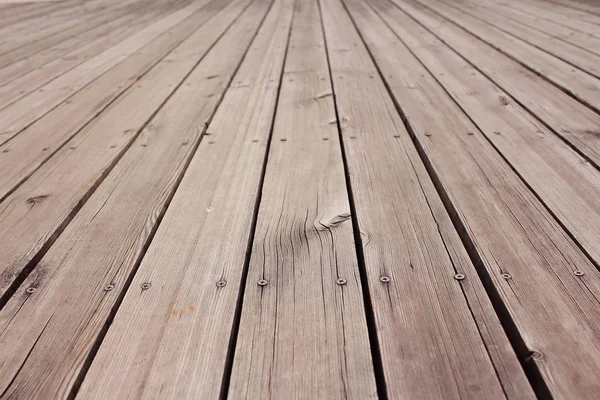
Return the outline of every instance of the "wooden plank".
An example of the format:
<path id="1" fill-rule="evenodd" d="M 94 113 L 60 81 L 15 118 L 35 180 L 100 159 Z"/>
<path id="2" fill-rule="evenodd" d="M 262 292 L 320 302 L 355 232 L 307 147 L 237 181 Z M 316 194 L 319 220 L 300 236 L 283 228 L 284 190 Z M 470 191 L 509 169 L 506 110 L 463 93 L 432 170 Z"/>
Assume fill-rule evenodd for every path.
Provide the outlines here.
<path id="1" fill-rule="evenodd" d="M 391 27 L 408 48 L 397 46 L 398 57 L 410 57 L 409 49 L 424 65 L 428 71 L 471 119 L 491 143 L 504 157 L 596 263 L 600 263 L 600 172 L 550 131 L 500 89 L 435 37 L 397 8 L 391 7 L 386 0 L 371 0 L 380 9 L 380 15 Z M 440 86 L 437 90 L 443 97 L 443 90 Z"/>
<path id="2" fill-rule="evenodd" d="M 75 50 L 87 45 L 93 40 L 101 40 L 104 35 L 110 35 L 116 27 L 120 27 L 127 24 L 135 16 L 131 12 L 116 18 L 110 18 L 96 26 L 92 26 L 86 31 L 76 36 L 50 47 L 44 49 L 22 59 L 4 66 L 0 66 L 0 85 L 3 85 L 44 65 L 75 51 Z M 0 62 L 0 65 L 4 64 Z"/>
<path id="3" fill-rule="evenodd" d="M 358 223 L 362 239 L 367 280 L 376 323 L 388 398 L 473 398 L 533 398 L 531 389 L 478 278 L 408 134 L 365 47 L 339 1 L 329 0 L 322 3 L 329 55 L 348 169 Z M 363 5 L 354 2 L 349 5 L 355 15 L 364 20 L 360 27 L 369 30 L 364 21 L 369 18 Z M 468 278 L 460 282 L 453 277 L 459 272 Z"/>
<path id="4" fill-rule="evenodd" d="M 377 396 L 351 219 L 338 133 L 335 122 L 335 109 L 317 1 L 306 2 L 296 1 L 292 29 L 259 209 L 242 310 L 228 397 L 233 399 L 244 398 L 371 399 Z"/>
<path id="5" fill-rule="evenodd" d="M 48 43 L 56 43 L 80 32 L 85 30 L 87 23 L 91 22 L 101 14 L 106 12 L 110 12 L 115 6 L 119 7 L 121 3 L 115 3 L 105 0 L 92 2 L 87 7 L 73 7 L 66 15 L 56 16 L 46 16 L 43 22 L 35 24 L 24 21 L 25 31 L 15 35 L 6 32 L 2 34 L 4 39 L 0 44 L 0 53 L 2 57 L 12 59 L 15 53 L 20 53 L 23 49 L 40 48 L 46 47 Z M 18 30 L 18 27 L 10 26 L 8 31 Z"/>
<path id="6" fill-rule="evenodd" d="M 600 55 L 600 39 L 590 35 L 582 33 L 556 23 L 522 12 L 518 7 L 514 8 L 509 8 L 506 4 L 502 5 L 492 1 L 484 1 L 486 2 L 472 3 L 470 4 L 474 10 L 484 8 L 493 12 L 498 15 L 502 15 L 521 24 L 549 35 L 559 40 L 569 43 L 589 52 Z"/>
<path id="7" fill-rule="evenodd" d="M 600 116 L 522 66 L 486 44 L 476 39 L 460 28 L 445 22 L 441 17 L 416 3 L 408 2 L 396 2 L 394 3 L 455 51 L 520 104 L 546 124 L 557 134 L 566 140 L 598 167 L 600 163 L 600 143 L 598 132 L 600 124 Z"/>
<path id="8" fill-rule="evenodd" d="M 91 82 L 116 65 L 142 48 L 165 32 L 202 8 L 209 0 L 199 0 L 186 7 L 173 13 L 150 25 L 113 47 L 101 53 L 76 67 L 14 103 L 0 111 L 0 144 L 4 143 L 32 123 Z"/>
<path id="9" fill-rule="evenodd" d="M 467 1 L 467 4 L 451 2 L 444 2 L 451 7 L 494 27 L 543 51 L 597 78 L 600 77 L 600 55 L 595 54 L 555 38 L 551 35 L 546 34 L 524 25 L 505 18 L 497 12 L 490 12 L 480 8 L 473 10 L 471 2 Z"/>
<path id="10" fill-rule="evenodd" d="M 495 28 L 449 6 L 436 0 L 425 3 L 415 0 L 419 4 L 434 11 L 453 23 L 471 33 L 474 37 L 483 41 L 491 46 L 521 63 L 536 73 L 541 75 L 576 98 L 596 111 L 600 110 L 600 81 L 596 78 L 533 46 L 519 40 Z"/>
<path id="11" fill-rule="evenodd" d="M 526 12 L 533 13 L 549 20 L 558 21 L 566 26 L 570 26 L 588 34 L 598 36 L 600 33 L 600 16 L 585 12 L 581 12 L 569 7 L 565 7 L 555 2 L 541 1 L 525 1 L 511 4 L 511 7 L 518 7 L 523 8 Z"/>
<path id="12" fill-rule="evenodd" d="M 300 393 L 310 398 L 372 397 L 376 395 L 362 304 L 358 270 L 354 255 L 348 203 L 336 129 L 330 121 L 335 117 L 322 34 L 318 25 L 318 11 L 315 3 L 307 5 L 298 4 L 286 67 L 269 161 L 272 166 L 267 170 L 250 268 L 230 391 L 232 397 L 263 397 L 268 392 L 276 397 Z M 258 279 L 268 279 L 268 287 L 256 286 Z M 292 312 L 297 309 L 313 311 L 305 314 Z M 280 216 L 279 209 L 287 210 Z"/>
<path id="13" fill-rule="evenodd" d="M 110 17 L 118 24 L 108 24 L 107 29 L 104 34 L 95 38 L 84 45 L 41 67 L 24 74 L 18 78 L 0 86 L 0 110 L 13 103 L 52 80 L 58 77 L 100 53 L 116 45 L 144 27 L 164 14 L 166 8 L 157 7 L 145 9 L 138 8 L 137 12 L 115 19 L 119 14 Z"/>
<path id="14" fill-rule="evenodd" d="M 477 128 L 449 96 L 436 94 L 438 85 L 419 61 L 404 54 L 395 45 L 385 46 L 387 41 L 371 36 L 367 43 L 409 127 L 418 149 L 471 253 L 509 333 L 540 397 L 591 399 L 596 398 L 600 385 L 596 377 L 600 370 L 600 273 L 499 154 L 482 135 L 471 135 Z M 369 31 L 360 29 L 365 35 L 369 32 L 394 36 L 379 20 Z"/>
<path id="15" fill-rule="evenodd" d="M 203 139 L 136 274 L 122 304 L 79 392 L 79 398 L 124 398 L 154 397 L 162 389 L 162 397 L 218 399 L 223 385 L 238 301 L 244 276 L 246 260 L 280 79 L 291 19 L 291 1 L 276 1 L 224 98 L 207 130 L 211 134 Z M 152 286 L 146 291 L 137 290 L 146 282 Z"/>
<path id="16" fill-rule="evenodd" d="M 0 204 L 0 240 L 4 244 L 0 249 L 0 290 L 4 298 L 7 291 L 23 271 L 32 266 L 35 261 L 56 238 L 80 207 L 136 138 L 141 130 L 215 42 L 242 11 L 248 0 L 232 2 L 219 16 L 203 26 L 159 63 L 147 74 L 64 147 L 59 150 L 49 161 Z M 203 96 L 214 97 L 212 92 L 204 92 Z M 86 168 L 80 167 L 84 159 Z"/>
<path id="17" fill-rule="evenodd" d="M 31 125 L 10 141 L 0 146 L 0 168 L 4 173 L 0 175 L 0 199 L 3 199 L 45 162 L 68 141 L 95 118 L 116 99 L 125 93 L 158 62 L 213 16 L 226 6 L 226 2 L 214 0 L 183 21 L 116 66 L 63 103 Z M 106 136 L 107 140 L 113 140 L 113 136 Z M 118 148 L 120 141 L 112 144 Z M 223 31 L 218 27 L 216 33 Z M 226 9 L 223 13 L 232 13 Z"/>
<path id="18" fill-rule="evenodd" d="M 113 307 L 117 306 L 144 251 L 203 133 L 203 121 L 211 116 L 271 2 L 259 1 L 251 6 L 214 47 L 152 120 L 83 208 L 57 242 L 40 262 L 38 267 L 0 313 L 0 346 L 3 356 L 0 362 L 0 389 L 3 398 L 71 398 L 85 370 L 98 337 L 107 326 Z M 31 296 L 26 289 L 34 286 L 37 290 Z M 103 392 L 98 398 L 107 399 L 111 394 Z M 218 70 L 219 78 L 206 79 Z M 160 398 L 160 390 L 152 393 Z M 205 93 L 214 93 L 210 98 Z M 141 291 L 139 287 L 131 290 Z"/>
<path id="19" fill-rule="evenodd" d="M 105 12 L 97 13 L 96 17 L 86 22 L 74 31 L 74 35 L 69 36 L 70 31 L 61 33 L 58 40 L 52 35 L 45 38 L 19 47 L 3 55 L 0 60 L 0 67 L 5 67 L 20 61 L 29 57 L 34 57 L 38 54 L 56 46 L 61 47 L 66 46 L 70 42 L 78 40 L 78 36 L 85 35 L 91 29 L 107 21 L 106 17 L 116 13 L 121 15 L 129 9 L 137 7 L 142 8 L 136 1 L 128 1 L 127 2 L 119 3 L 120 7 L 114 7 Z M 185 6 L 188 2 L 181 2 L 181 7 Z M 29 21 L 27 26 L 32 26 Z M 162 3 L 155 3 L 158 5 Z"/>

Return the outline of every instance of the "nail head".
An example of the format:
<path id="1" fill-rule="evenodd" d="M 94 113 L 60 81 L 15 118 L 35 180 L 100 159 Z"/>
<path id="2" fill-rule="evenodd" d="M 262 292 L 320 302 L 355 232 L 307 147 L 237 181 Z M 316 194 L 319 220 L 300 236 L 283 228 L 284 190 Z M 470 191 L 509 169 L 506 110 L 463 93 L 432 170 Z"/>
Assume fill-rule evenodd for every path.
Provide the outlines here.
<path id="1" fill-rule="evenodd" d="M 108 285 L 104 287 L 105 292 L 106 291 L 110 291 L 114 289 L 114 285 L 110 284 L 112 285 Z"/>
<path id="2" fill-rule="evenodd" d="M 583 276 L 585 274 L 584 271 L 580 270 L 575 270 L 574 273 L 576 276 Z"/>
<path id="3" fill-rule="evenodd" d="M 227 282 L 224 280 L 219 280 L 216 284 L 217 287 L 222 287 L 226 286 Z"/>
<path id="4" fill-rule="evenodd" d="M 348 282 L 345 279 L 341 278 L 340 279 L 336 279 L 338 280 L 336 281 L 338 285 L 344 285 Z"/>
<path id="5" fill-rule="evenodd" d="M 465 275 L 460 273 L 457 274 L 455 274 L 454 277 L 456 280 L 461 280 L 465 279 Z"/>
<path id="6" fill-rule="evenodd" d="M 266 280 L 262 279 L 260 280 L 256 283 L 260 286 L 266 286 L 268 282 Z"/>
<path id="7" fill-rule="evenodd" d="M 28 288 L 26 290 L 27 293 L 31 294 L 35 292 L 36 290 L 36 288 L 32 287 Z"/>
<path id="8" fill-rule="evenodd" d="M 384 283 L 386 283 L 390 282 L 391 279 L 390 278 L 386 276 L 382 276 L 381 278 L 380 276 L 380 281 Z"/>

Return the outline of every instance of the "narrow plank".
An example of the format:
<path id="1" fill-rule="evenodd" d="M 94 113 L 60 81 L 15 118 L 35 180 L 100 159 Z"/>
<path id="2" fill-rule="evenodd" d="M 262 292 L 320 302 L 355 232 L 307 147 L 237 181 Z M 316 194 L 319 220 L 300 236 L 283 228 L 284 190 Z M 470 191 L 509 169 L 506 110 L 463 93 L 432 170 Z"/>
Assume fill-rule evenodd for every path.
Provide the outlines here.
<path id="1" fill-rule="evenodd" d="M 11 57 L 15 50 L 19 53 L 19 49 L 40 48 L 46 47 L 48 43 L 56 43 L 78 33 L 81 29 L 85 29 L 87 23 L 93 21 L 99 14 L 110 11 L 112 8 L 119 7 L 120 3 L 112 3 L 106 0 L 92 2 L 84 7 L 73 7 L 66 15 L 56 16 L 48 16 L 44 17 L 44 22 L 34 24 L 24 20 L 25 31 L 15 35 L 5 32 L 2 37 L 5 39 L 0 43 L 0 53 L 4 57 Z M 8 30 L 19 29 L 12 26 Z"/>
<path id="2" fill-rule="evenodd" d="M 233 332 L 236 309 L 241 289 L 257 199 L 269 138 L 291 20 L 291 2 L 278 0 L 274 5 L 258 34 L 207 130 L 211 134 L 203 139 L 135 276 L 122 304 L 90 369 L 79 393 L 80 398 L 123 398 L 156 397 L 160 391 L 163 397 L 218 399 L 224 382 L 230 340 Z M 136 289 L 148 282 L 152 286 L 143 292 Z"/>
<path id="3" fill-rule="evenodd" d="M 0 67 L 0 85 L 4 85 L 9 82 L 27 73 L 64 56 L 86 45 L 96 38 L 100 38 L 111 33 L 115 28 L 123 25 L 127 25 L 127 21 L 133 18 L 133 14 L 129 13 L 116 18 L 111 18 L 96 26 L 90 27 L 90 29 L 74 37 L 25 57 L 19 60 Z"/>
<path id="4" fill-rule="evenodd" d="M 82 21 L 93 21 L 94 16 L 119 8 L 132 2 L 141 0 L 128 0 L 121 3 L 117 3 L 106 0 L 95 0 L 83 3 L 71 3 L 72 7 L 65 8 L 56 12 L 52 12 L 41 15 L 34 18 L 25 19 L 18 23 L 0 27 L 0 31 L 2 39 L 0 42 L 0 54 L 13 50 L 21 46 L 28 45 L 40 40 L 44 41 L 56 35 L 67 34 L 78 26 Z"/>
<path id="5" fill-rule="evenodd" d="M 366 49 L 339 0 L 326 0 L 322 4 L 335 93 L 357 219 L 362 239 L 367 280 L 376 323 L 388 398 L 450 399 L 455 398 L 533 398 L 531 389 L 462 245 L 404 126 Z M 363 17 L 367 10 L 359 2 L 350 4 L 354 14 Z M 458 281 L 454 277 L 458 272 L 468 277 L 466 281 Z"/>
<path id="6" fill-rule="evenodd" d="M 505 325 L 540 397 L 591 399 L 596 398 L 600 385 L 596 377 L 600 370 L 600 273 L 575 244 L 552 216 L 482 135 L 471 135 L 477 128 L 449 96 L 436 93 L 438 84 L 417 59 L 401 52 L 398 46 L 386 46 L 380 35 L 395 37 L 380 20 L 361 32 L 379 36 L 368 39 L 367 43 L 388 85 L 410 128 L 414 140 L 452 216 L 471 252 L 480 273 L 502 316 Z"/>
<path id="7" fill-rule="evenodd" d="M 533 1 L 529 0 L 524 2 L 527 9 L 540 15 L 545 17 L 563 21 L 567 24 L 571 24 L 575 26 L 579 26 L 583 25 L 582 29 L 585 31 L 589 31 L 590 34 L 597 35 L 600 33 L 600 16 L 593 13 L 578 10 L 572 7 L 562 5 L 558 2 L 540 1 Z M 513 6 L 517 6 L 520 4 L 513 4 Z"/>
<path id="8" fill-rule="evenodd" d="M 216 16 L 228 4 L 219 0 L 214 0 L 177 25 L 119 64 L 31 125 L 10 141 L 0 146 L 0 167 L 4 172 L 0 177 L 0 199 L 3 199 L 45 162 L 70 139 L 99 115 L 103 110 L 135 84 L 158 62 L 179 45 L 212 17 Z M 119 146 L 120 141 L 118 140 L 111 145 Z M 113 136 L 106 136 L 107 140 L 114 140 Z M 222 13 L 232 13 L 224 9 Z M 216 32 L 223 31 L 218 27 Z"/>
<path id="9" fill-rule="evenodd" d="M 478 39 L 484 42 L 521 63 L 536 73 L 541 75 L 576 98 L 596 111 L 600 110 L 600 81 L 596 78 L 539 49 L 484 23 L 437 0 L 433 0 L 425 4 L 418 0 L 414 1 L 419 4 L 438 13 L 447 20 L 461 27 Z"/>
<path id="10" fill-rule="evenodd" d="M 460 28 L 446 22 L 438 15 L 415 3 L 396 1 L 395 4 L 465 59 L 520 104 L 546 124 L 557 134 L 566 140 L 598 167 L 600 163 L 600 116 L 578 102 L 521 65 L 488 45 L 476 39 Z"/>
<path id="11" fill-rule="evenodd" d="M 108 20 L 104 17 L 113 15 L 116 11 L 118 14 L 120 10 L 126 10 L 136 6 L 142 8 L 136 1 L 126 1 L 128 2 L 119 3 L 120 7 L 113 7 L 106 12 L 98 13 L 95 18 L 82 25 L 75 31 L 75 35 L 68 36 L 69 32 L 65 32 L 60 35 L 58 40 L 53 36 L 49 36 L 43 39 L 18 47 L 11 51 L 2 55 L 0 62 L 0 67 L 5 67 L 27 58 L 34 56 L 55 46 L 65 46 L 69 41 L 77 40 L 80 35 L 85 35 L 89 29 L 101 24 Z M 189 1 L 181 2 L 181 8 L 190 2 Z M 163 2 L 158 2 L 157 5 Z"/>
<path id="12" fill-rule="evenodd" d="M 535 6 L 526 2 L 520 2 L 517 4 L 508 2 L 505 6 L 510 8 L 517 9 L 521 12 L 528 14 L 532 16 L 536 16 L 542 19 L 553 22 L 587 35 L 598 37 L 598 26 L 576 18 L 570 18 L 566 15 L 557 14 L 550 10 L 546 10 Z"/>
<path id="13" fill-rule="evenodd" d="M 472 3 L 468 1 L 467 4 L 452 2 L 444 2 L 451 7 L 494 27 L 543 51 L 560 59 L 565 62 L 597 78 L 600 77 L 600 56 L 565 42 L 557 39 L 552 36 L 523 25 L 504 17 L 497 12 L 489 12 L 479 7 L 475 12 L 472 7 Z"/>
<path id="14" fill-rule="evenodd" d="M 293 24 L 262 193 L 247 279 L 228 397 L 233 399 L 246 398 L 369 399 L 377 396 L 353 233 L 340 144 L 335 119 L 335 109 L 317 1 L 303 2 L 298 0 L 295 4 Z M 265 280 L 267 285 L 256 284 Z"/>
<path id="15" fill-rule="evenodd" d="M 486 137 L 581 245 L 596 263 L 600 263 L 600 172 L 563 142 L 500 89 L 435 37 L 386 0 L 371 0 L 379 10 L 379 14 L 395 32 L 408 49 L 401 45 L 396 47 L 388 43 L 387 48 L 394 47 L 399 58 L 410 57 L 410 51 L 420 60 L 431 74 L 472 120 Z M 443 96 L 443 88 L 432 85 L 433 90 L 437 89 L 439 96 Z"/>
<path id="16" fill-rule="evenodd" d="M 473 10 L 483 7 L 497 14 L 503 15 L 530 28 L 540 31 L 562 41 L 569 43 L 589 52 L 600 55 L 600 39 L 590 35 L 579 32 L 551 21 L 546 20 L 523 12 L 517 8 L 510 8 L 505 5 L 501 5 L 491 1 L 476 3 L 472 3 Z"/>
<path id="17" fill-rule="evenodd" d="M 157 21 L 118 44 L 83 63 L 14 103 L 0 111 L 0 144 L 4 143 L 32 123 L 114 66 L 141 49 L 147 44 L 203 7 L 209 0 L 198 0 L 188 6 Z"/>
<path id="18" fill-rule="evenodd" d="M 0 389 L 4 398 L 68 398 L 76 387 L 98 337 L 105 327 L 112 310 L 119 302 L 123 291 L 128 285 L 132 272 L 142 255 L 203 133 L 203 121 L 212 114 L 269 6 L 268 0 L 252 3 L 248 10 L 228 31 L 158 113 L 72 222 L 56 244 L 40 262 L 38 270 L 25 281 L 23 286 L 0 312 L 1 325 L 0 346 L 3 357 L 0 363 Z M 218 70 L 222 75 L 211 80 L 205 77 Z M 34 286 L 37 290 L 31 296 L 26 289 Z M 110 395 L 104 392 L 99 398 L 106 399 Z M 215 93 L 213 97 L 206 97 L 206 93 Z M 152 393 L 160 398 L 160 390 Z"/>
<path id="19" fill-rule="evenodd" d="M 0 289 L 4 298 L 7 291 L 23 271 L 32 266 L 41 253 L 53 242 L 64 227 L 135 139 L 156 111 L 171 95 L 219 37 L 240 14 L 250 1 L 240 0 L 232 3 L 215 19 L 203 26 L 159 63 L 147 74 L 64 147 L 0 205 L 0 239 L 4 245 L 0 249 L 0 263 L 3 267 L 0 273 Z M 214 97 L 214 93 L 208 91 L 202 94 L 208 98 Z M 84 160 L 86 168 L 81 168 Z"/>
<path id="20" fill-rule="evenodd" d="M 114 15 L 110 18 L 119 24 L 108 24 L 104 33 L 91 40 L 86 44 L 41 67 L 24 74 L 18 78 L 0 86 L 0 110 L 13 103 L 52 80 L 74 68 L 91 58 L 116 45 L 148 24 L 164 15 L 166 8 L 152 7 L 145 9 L 137 8 L 137 12 L 118 18 L 119 14 Z M 97 35 L 103 32 L 96 32 Z"/>

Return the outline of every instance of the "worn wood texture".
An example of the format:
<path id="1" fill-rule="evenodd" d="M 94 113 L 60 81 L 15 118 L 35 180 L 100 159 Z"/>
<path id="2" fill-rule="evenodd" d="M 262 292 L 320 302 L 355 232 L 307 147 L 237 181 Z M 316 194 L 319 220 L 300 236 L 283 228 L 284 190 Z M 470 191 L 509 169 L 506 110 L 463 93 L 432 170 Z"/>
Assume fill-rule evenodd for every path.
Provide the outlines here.
<path id="1" fill-rule="evenodd" d="M 4 293 L 37 255 L 40 251 L 44 251 L 52 242 L 114 165 L 129 147 L 140 131 L 205 54 L 211 46 L 240 14 L 250 0 L 238 0 L 225 9 L 219 17 L 204 25 L 160 62 L 125 95 L 121 97 L 57 153 L 23 184 L 0 204 L 0 241 L 4 244 L 0 249 L 1 270 L 0 275 L 0 290 Z M 209 98 L 215 94 L 209 91 L 203 94 Z M 85 161 L 85 168 L 80 167 Z"/>
<path id="2" fill-rule="evenodd" d="M 218 398 L 227 373 L 226 367 L 230 341 L 235 334 L 234 323 L 248 249 L 273 117 L 291 20 L 292 8 L 289 1 L 276 1 L 244 60 L 207 131 L 176 193 L 132 284 L 134 288 L 147 283 L 151 285 L 146 291 L 132 290 L 128 292 L 93 364 L 80 393 L 80 398 L 98 398 L 108 394 L 111 398 L 153 397 L 190 398 Z"/>
<path id="3" fill-rule="evenodd" d="M 399 58 L 411 57 L 410 51 L 422 62 L 432 76 L 437 80 L 441 87 L 431 86 L 432 90 L 437 90 L 442 97 L 445 90 L 451 96 L 489 141 L 502 155 L 594 260 L 600 264 L 600 185 L 600 172 L 561 140 L 494 84 L 435 37 L 397 8 L 389 5 L 388 0 L 371 0 L 378 8 L 381 16 L 392 28 L 407 48 L 400 43 L 396 46 L 388 46 L 394 49 Z M 490 145 L 482 140 L 483 147 Z M 479 135 L 479 131 L 472 132 Z"/>
<path id="4" fill-rule="evenodd" d="M 184 20 L 202 7 L 209 0 L 199 0 L 180 10 L 167 16 L 152 24 L 109 49 L 93 57 L 43 86 L 0 111 L 0 144 L 4 143 L 20 132 L 29 125 L 67 99 L 75 93 L 116 65 L 148 44 L 171 28 Z"/>
<path id="5" fill-rule="evenodd" d="M 366 270 L 381 352 L 387 392 L 390 398 L 504 398 L 507 393 L 531 399 L 531 390 L 481 286 L 469 284 L 465 286 L 453 277 L 458 273 L 465 274 L 476 279 L 476 274 L 436 193 L 424 167 L 369 55 L 340 2 L 336 0 L 323 1 L 325 27 L 340 121 L 357 218 L 362 240 Z M 351 3 L 350 7 L 361 16 L 365 11 L 360 3 Z M 369 26 L 362 23 L 360 27 L 369 30 Z"/>
<path id="6" fill-rule="evenodd" d="M 242 311 L 228 398 L 246 398 L 367 399 L 377 397 L 376 389 L 351 220 L 332 92 L 317 1 L 296 1 L 293 24 L 259 210 Z"/>
<path id="7" fill-rule="evenodd" d="M 438 13 L 448 20 L 464 29 L 475 37 L 481 40 L 521 63 L 536 73 L 541 75 L 579 100 L 597 111 L 600 110 L 600 81 L 596 78 L 535 47 L 516 38 L 496 28 L 450 6 L 438 0 L 432 0 L 425 3 L 418 0 L 413 0 Z"/>
<path id="8" fill-rule="evenodd" d="M 120 96 L 130 97 L 129 92 L 135 91 L 134 85 L 160 61 L 213 17 L 217 17 L 220 12 L 228 13 L 227 9 L 223 10 L 230 3 L 218 0 L 214 0 L 188 18 L 170 29 L 143 48 L 114 67 L 28 127 L 10 141 L 0 146 L 0 169 L 6 170 L 5 174 L 0 175 L 0 199 L 4 198 L 52 156 L 59 149 L 75 135 L 81 134 L 81 130 L 89 124 Z M 203 35 L 209 33 L 211 29 L 203 28 Z M 196 40 L 206 40 L 196 34 Z M 163 62 L 170 62 L 168 58 Z M 193 57 L 192 62 L 198 60 Z M 111 134 L 106 134 L 108 139 Z"/>
<path id="9" fill-rule="evenodd" d="M 113 309 L 128 286 L 131 275 L 144 252 L 171 197 L 205 128 L 204 121 L 210 118 L 269 6 L 269 1 L 258 1 L 251 5 L 182 84 L 180 88 L 150 122 L 99 188 L 76 216 L 67 229 L 0 313 L 0 353 L 4 355 L 0 363 L 0 390 L 3 398 L 68 398 L 87 360 Z M 219 70 L 221 75 L 211 79 L 210 73 Z M 26 292 L 28 288 L 36 288 L 35 293 Z M 106 392 L 99 397 L 108 398 Z M 64 337 L 74 338 L 65 342 Z"/>
<path id="10" fill-rule="evenodd" d="M 487 140 L 480 135 L 468 135 L 478 129 L 446 93 L 439 93 L 438 84 L 415 57 L 402 56 L 383 40 L 370 40 L 368 45 L 395 99 L 406 118 L 423 157 L 472 253 L 479 260 L 478 267 L 501 312 L 504 307 L 503 322 L 511 332 L 522 361 L 527 365 L 539 394 L 548 393 L 557 398 L 595 398 L 600 386 L 593 371 L 600 371 L 600 310 L 598 303 L 600 284 L 600 273 L 546 209 L 492 146 L 486 146 Z M 382 23 L 376 30 L 381 34 Z"/>
<path id="11" fill-rule="evenodd" d="M 412 2 L 396 1 L 395 4 L 405 11 L 442 41 L 452 48 L 507 93 L 551 128 L 559 135 L 570 143 L 597 166 L 600 166 L 600 116 L 560 90 L 508 57 L 472 36 L 460 28 L 444 21 L 441 17 L 424 7 Z"/>

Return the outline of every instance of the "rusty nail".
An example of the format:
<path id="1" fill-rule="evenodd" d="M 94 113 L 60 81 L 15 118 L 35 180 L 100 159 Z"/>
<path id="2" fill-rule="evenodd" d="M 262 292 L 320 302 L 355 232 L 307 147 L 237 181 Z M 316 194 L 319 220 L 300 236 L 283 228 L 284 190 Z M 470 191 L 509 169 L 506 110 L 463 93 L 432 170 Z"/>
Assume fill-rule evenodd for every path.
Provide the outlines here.
<path id="1" fill-rule="evenodd" d="M 259 141 L 257 139 L 253 139 L 255 140 L 253 140 L 251 141 L 255 143 Z"/>
<path id="2" fill-rule="evenodd" d="M 105 292 L 106 291 L 112 291 L 110 290 L 114 289 L 114 285 L 110 284 L 104 287 Z"/>
<path id="3" fill-rule="evenodd" d="M 506 273 L 502 273 L 501 276 L 502 278 L 506 279 L 510 279 L 513 277 L 510 274 Z"/>
<path id="4" fill-rule="evenodd" d="M 381 278 L 380 276 L 380 281 L 384 283 L 386 283 L 390 282 L 391 279 L 390 278 L 386 276 L 382 276 Z"/>
<path id="5" fill-rule="evenodd" d="M 471 136 L 474 135 L 474 132 L 468 132 L 467 134 Z"/>
<path id="6" fill-rule="evenodd" d="M 225 284 L 227 284 L 225 280 L 219 280 L 218 282 L 217 280 L 216 286 L 219 287 L 223 287 L 227 285 Z"/>
<path id="7" fill-rule="evenodd" d="M 141 289 L 144 290 L 148 290 L 151 286 L 151 284 L 149 283 L 144 283 L 141 285 Z"/>
<path id="8" fill-rule="evenodd" d="M 585 274 L 584 271 L 580 270 L 575 270 L 574 273 L 576 276 L 583 276 Z"/>
<path id="9" fill-rule="evenodd" d="M 26 290 L 27 293 L 31 294 L 35 292 L 36 290 L 36 288 L 32 287 L 28 288 Z"/>
<path id="10" fill-rule="evenodd" d="M 338 285 L 344 285 L 348 282 L 345 279 L 341 278 L 340 279 L 336 279 L 338 280 L 336 281 Z"/>
<path id="11" fill-rule="evenodd" d="M 460 273 L 458 273 L 454 275 L 454 278 L 457 280 L 461 280 L 465 279 L 465 275 Z"/>
<path id="12" fill-rule="evenodd" d="M 266 280 L 262 279 L 260 280 L 258 280 L 257 284 L 260 286 L 266 286 L 268 282 Z"/>
<path id="13" fill-rule="evenodd" d="M 325 141 L 328 141 L 330 139 L 327 137 L 323 137 L 324 142 Z"/>
<path id="14" fill-rule="evenodd" d="M 286 138 L 282 138 L 281 137 L 280 141 L 284 142 L 288 140 Z"/>

